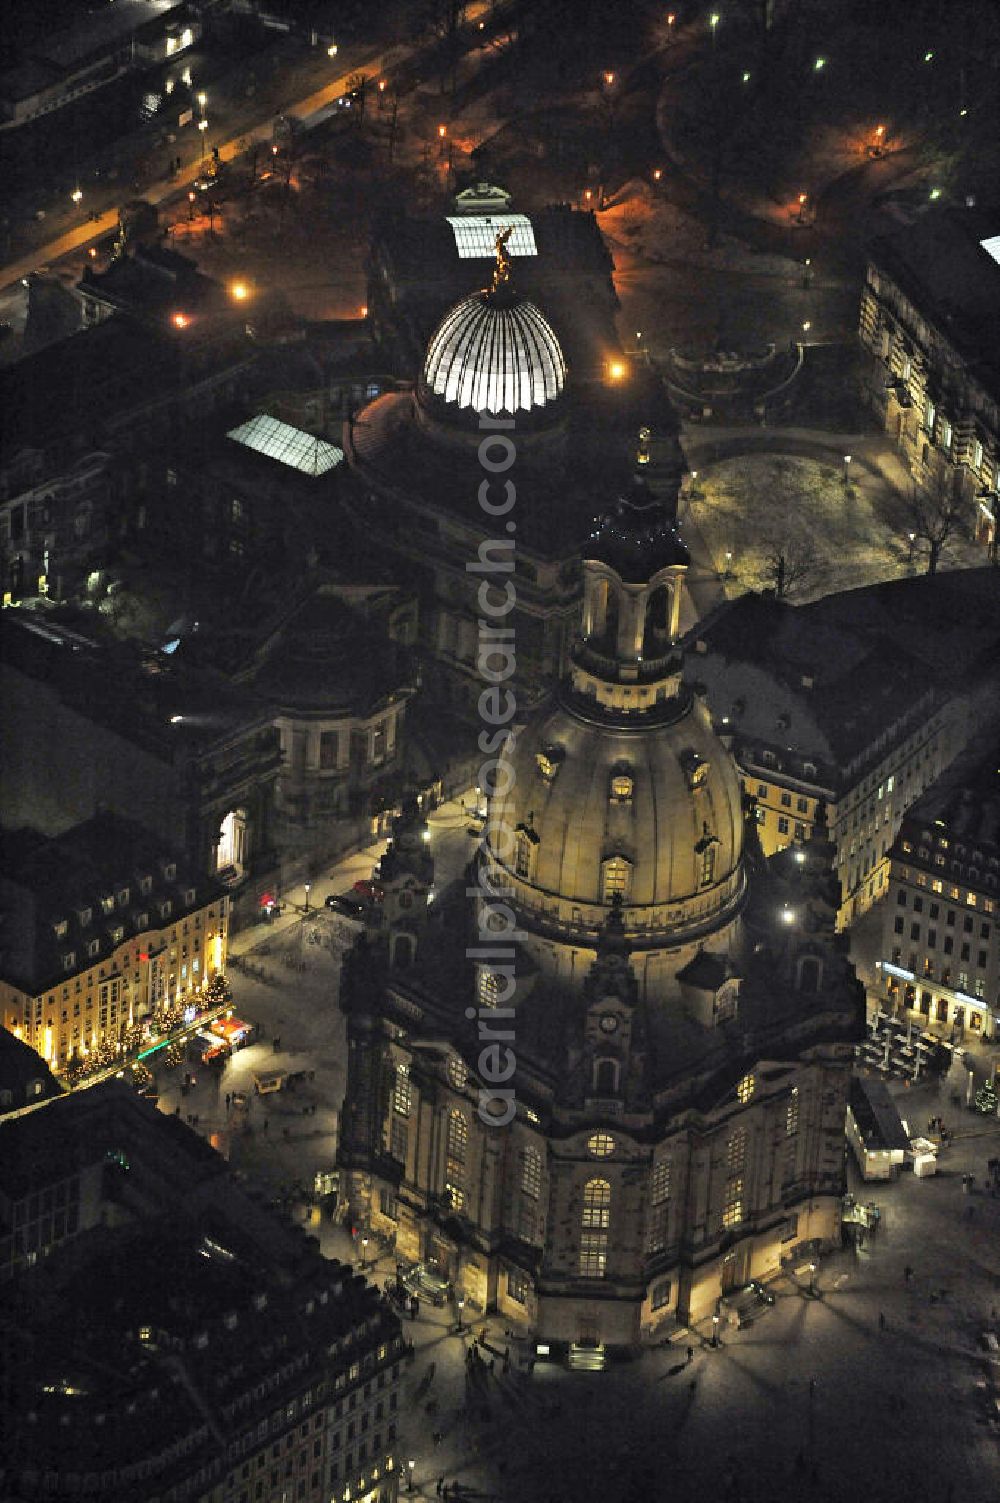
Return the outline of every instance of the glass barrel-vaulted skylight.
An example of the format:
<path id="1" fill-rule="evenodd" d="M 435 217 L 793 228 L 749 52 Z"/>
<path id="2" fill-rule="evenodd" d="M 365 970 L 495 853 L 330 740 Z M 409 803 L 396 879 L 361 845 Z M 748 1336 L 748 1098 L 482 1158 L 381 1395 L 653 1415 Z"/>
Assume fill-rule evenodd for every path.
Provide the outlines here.
<path id="1" fill-rule="evenodd" d="M 459 259 L 494 259 L 497 236 L 510 227 L 512 231 L 506 243 L 507 253 L 513 257 L 538 255 L 531 221 L 522 214 L 508 214 L 499 216 L 481 215 L 448 216 L 448 222 L 452 228 Z"/>
<path id="2" fill-rule="evenodd" d="M 266 414 L 261 414 L 250 419 L 228 433 L 227 437 L 254 451 L 308 475 L 319 476 L 334 468 L 344 460 L 344 451 L 337 446 Z"/>
<path id="3" fill-rule="evenodd" d="M 549 322 L 535 305 L 526 299 L 501 300 L 479 292 L 461 301 L 446 314 L 429 343 L 422 377 L 429 392 L 458 407 L 486 413 L 514 412 L 541 407 L 559 397 L 565 383 L 566 367 L 559 341 Z"/>

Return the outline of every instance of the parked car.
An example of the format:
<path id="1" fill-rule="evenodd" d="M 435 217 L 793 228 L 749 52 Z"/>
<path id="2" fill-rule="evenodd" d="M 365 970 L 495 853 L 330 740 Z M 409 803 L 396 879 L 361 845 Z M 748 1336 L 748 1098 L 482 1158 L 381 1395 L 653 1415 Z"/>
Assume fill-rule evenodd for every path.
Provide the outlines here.
<path id="1" fill-rule="evenodd" d="M 449 1284 L 430 1263 L 420 1262 L 411 1266 L 402 1276 L 402 1284 L 407 1293 L 422 1299 L 426 1299 L 436 1306 L 444 1305 L 448 1296 Z"/>
<path id="2" fill-rule="evenodd" d="M 384 893 L 381 885 L 372 879 L 361 879 L 354 883 L 352 891 L 362 899 L 376 903 L 383 901 Z"/>
<path id="3" fill-rule="evenodd" d="M 737 1316 L 740 1324 L 749 1323 L 765 1308 L 775 1304 L 775 1296 L 759 1280 L 751 1280 L 747 1284 L 729 1291 L 723 1300 L 723 1305 Z"/>
<path id="4" fill-rule="evenodd" d="M 346 917 L 363 921 L 366 911 L 365 905 L 351 894 L 329 894 L 325 900 L 325 906 Z"/>

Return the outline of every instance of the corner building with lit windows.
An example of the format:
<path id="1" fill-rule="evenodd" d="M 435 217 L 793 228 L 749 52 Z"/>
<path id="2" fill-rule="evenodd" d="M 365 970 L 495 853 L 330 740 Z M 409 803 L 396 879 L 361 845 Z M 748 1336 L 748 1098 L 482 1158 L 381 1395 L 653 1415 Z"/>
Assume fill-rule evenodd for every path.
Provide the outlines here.
<path id="1" fill-rule="evenodd" d="M 845 1107 L 853 1044 L 863 1028 L 863 995 L 834 927 L 839 895 L 822 820 L 805 846 L 764 861 L 747 815 L 733 758 L 714 733 L 706 706 L 684 683 L 676 643 L 688 556 L 662 502 L 632 491 L 593 526 L 583 550 L 582 616 L 565 675 L 510 747 L 466 887 L 427 905 L 433 878 L 416 809 L 404 809 L 380 872 L 385 901 L 345 964 L 341 993 L 350 1051 L 338 1153 L 353 1223 L 396 1236 L 398 1253 L 432 1262 L 471 1312 L 490 1310 L 557 1353 L 637 1347 L 677 1323 L 711 1317 L 724 1293 L 839 1241 Z"/>

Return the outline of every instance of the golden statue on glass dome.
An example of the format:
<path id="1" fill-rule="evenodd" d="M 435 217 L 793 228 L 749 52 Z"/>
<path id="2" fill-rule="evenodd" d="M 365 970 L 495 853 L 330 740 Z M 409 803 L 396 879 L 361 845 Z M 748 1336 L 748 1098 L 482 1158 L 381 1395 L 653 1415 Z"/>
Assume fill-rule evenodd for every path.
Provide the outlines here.
<path id="1" fill-rule="evenodd" d="M 508 239 L 512 235 L 514 226 L 510 225 L 498 233 L 495 240 L 496 263 L 494 267 L 490 292 L 495 293 L 500 289 L 509 286 L 511 276 L 512 258 L 508 252 L 506 246 Z"/>

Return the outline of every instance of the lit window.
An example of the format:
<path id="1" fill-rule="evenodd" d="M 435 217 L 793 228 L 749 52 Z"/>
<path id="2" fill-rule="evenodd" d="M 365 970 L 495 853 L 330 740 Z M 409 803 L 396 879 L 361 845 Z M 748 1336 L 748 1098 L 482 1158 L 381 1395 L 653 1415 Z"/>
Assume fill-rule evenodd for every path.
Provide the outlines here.
<path id="1" fill-rule="evenodd" d="M 462 1090 L 467 1083 L 468 1071 L 464 1061 L 456 1055 L 452 1055 L 448 1062 L 448 1076 L 451 1084 L 457 1090 Z"/>
<path id="2" fill-rule="evenodd" d="M 634 785 L 632 777 L 624 773 L 616 773 L 611 780 L 611 796 L 613 800 L 620 802 L 627 802 L 632 798 Z"/>
<path id="3" fill-rule="evenodd" d="M 523 1194 L 535 1200 L 539 1200 L 541 1188 L 541 1154 L 531 1146 L 523 1149 L 521 1171 L 521 1189 Z"/>
<path id="4" fill-rule="evenodd" d="M 395 1112 L 404 1117 L 409 1117 L 412 1102 L 411 1085 L 409 1077 L 409 1067 L 405 1064 L 401 1064 L 396 1067 L 393 1101 L 393 1105 Z"/>
<path id="5" fill-rule="evenodd" d="M 614 1138 L 609 1134 L 601 1132 L 592 1135 L 588 1140 L 588 1150 L 592 1156 L 602 1158 L 610 1156 L 614 1153 L 616 1145 Z"/>
<path id="6" fill-rule="evenodd" d="M 647 1245 L 648 1252 L 653 1253 L 663 1250 L 667 1244 L 671 1182 L 671 1159 L 660 1159 L 654 1164 L 651 1185 L 651 1197 L 650 1218 Z"/>
<path id="7" fill-rule="evenodd" d="M 799 1095 L 797 1086 L 793 1091 L 786 1107 L 786 1122 L 785 1126 L 786 1136 L 794 1136 L 798 1129 Z"/>
<path id="8" fill-rule="evenodd" d="M 726 1147 L 726 1164 L 729 1169 L 734 1170 L 743 1168 L 746 1160 L 747 1136 L 745 1129 L 739 1129 L 728 1139 Z"/>
<path id="9" fill-rule="evenodd" d="M 464 1171 L 467 1153 L 468 1135 L 468 1123 L 463 1113 L 457 1109 L 453 1109 L 449 1116 L 447 1150 L 449 1175 L 453 1169 L 457 1172 Z"/>
<path id="10" fill-rule="evenodd" d="M 743 1176 L 736 1176 L 727 1180 L 722 1215 L 722 1226 L 727 1229 L 738 1226 L 743 1221 Z"/>
<path id="11" fill-rule="evenodd" d="M 507 1276 L 507 1287 L 510 1298 L 523 1306 L 527 1304 L 530 1286 L 528 1276 L 520 1270 L 509 1269 Z"/>
<path id="12" fill-rule="evenodd" d="M 607 1252 L 610 1224 L 611 1185 L 604 1179 L 595 1179 L 588 1182 L 584 1188 L 581 1228 L 579 1272 L 582 1277 L 603 1277 L 606 1271 Z"/>
<path id="13" fill-rule="evenodd" d="M 624 900 L 628 899 L 631 888 L 632 869 L 631 864 L 625 857 L 615 856 L 603 862 L 603 899 L 605 903 L 610 903 L 617 893 Z"/>
<path id="14" fill-rule="evenodd" d="M 743 1104 L 748 1103 L 754 1094 L 755 1086 L 755 1077 L 751 1074 L 746 1074 L 738 1083 L 736 1089 L 737 1099 Z"/>
<path id="15" fill-rule="evenodd" d="M 495 1008 L 498 1004 L 498 998 L 502 977 L 488 968 L 484 967 L 479 970 L 479 981 L 478 990 L 480 1007 Z"/>
<path id="16" fill-rule="evenodd" d="M 716 846 L 713 842 L 703 850 L 701 858 L 701 872 L 700 881 L 702 886 L 710 885 L 714 881 L 716 857 Z"/>

